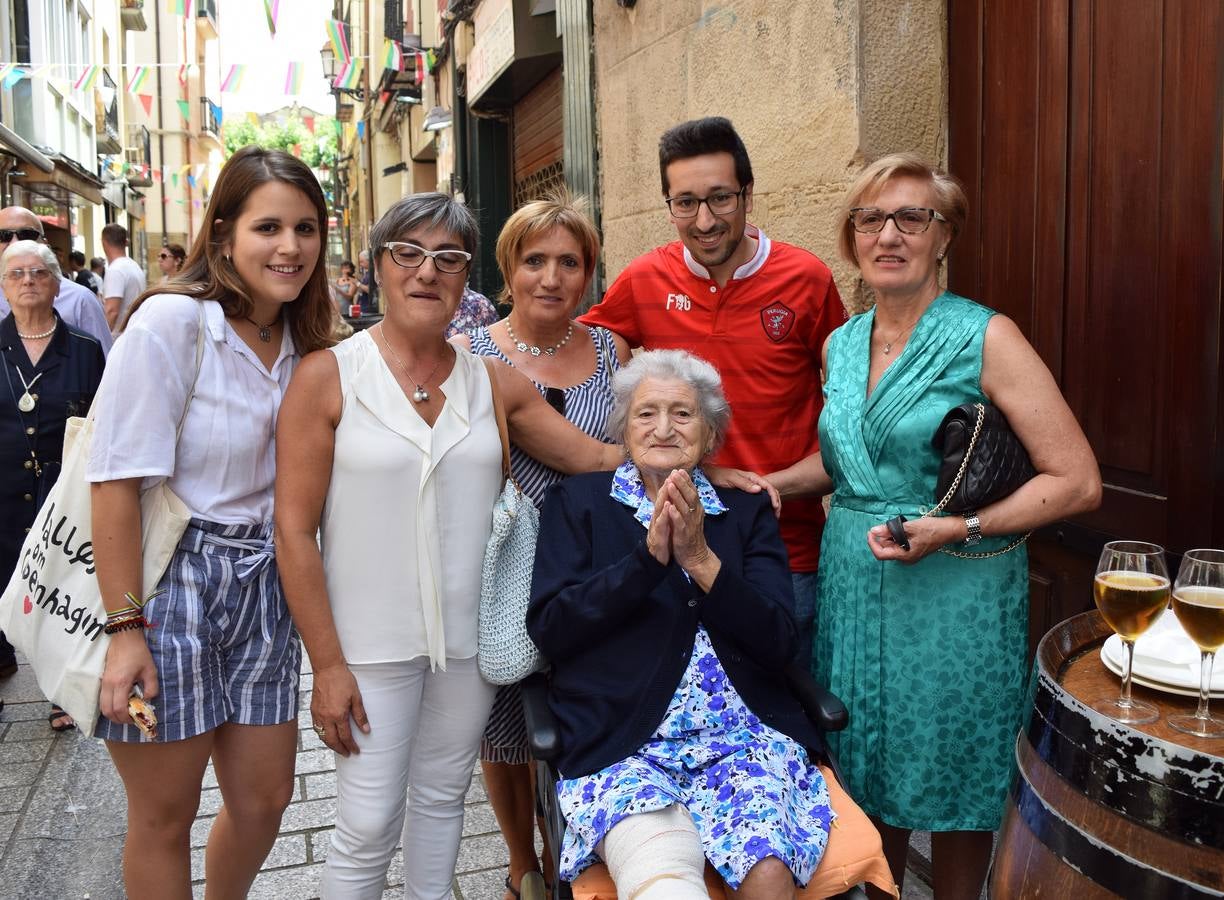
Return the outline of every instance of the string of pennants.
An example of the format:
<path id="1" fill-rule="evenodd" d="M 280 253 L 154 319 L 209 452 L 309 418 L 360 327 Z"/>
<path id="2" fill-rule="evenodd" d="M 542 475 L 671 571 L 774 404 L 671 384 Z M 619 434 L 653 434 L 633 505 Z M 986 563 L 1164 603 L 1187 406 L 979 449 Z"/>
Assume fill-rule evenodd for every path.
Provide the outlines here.
<path id="1" fill-rule="evenodd" d="M 71 90 L 87 92 L 98 86 L 97 81 L 102 69 L 101 65 L 75 65 L 64 63 L 46 63 L 35 66 L 26 64 L 0 63 L 0 87 L 11 89 L 23 79 L 44 77 L 63 94 Z M 334 19 L 327 22 L 327 32 L 339 67 L 332 83 L 333 88 L 352 90 L 360 84 L 366 60 L 350 53 L 347 23 Z M 433 72 L 438 61 L 434 49 L 406 49 L 397 41 L 386 39 L 379 60 L 384 70 L 406 71 L 411 57 L 415 84 L 422 85 L 428 72 Z M 178 68 L 178 80 L 182 85 L 198 67 L 192 63 L 151 63 L 127 66 L 128 74 L 126 92 L 139 98 L 147 113 L 151 107 L 152 95 L 144 92 L 150 72 L 157 67 Z M 228 68 L 220 84 L 221 93 L 239 92 L 250 64 L 232 64 Z M 284 93 L 292 95 L 301 93 L 305 66 L 303 62 L 288 62 L 284 81 Z M 190 5 L 190 0 L 168 0 L 173 3 Z M 266 0 L 275 4 L 279 0 Z"/>

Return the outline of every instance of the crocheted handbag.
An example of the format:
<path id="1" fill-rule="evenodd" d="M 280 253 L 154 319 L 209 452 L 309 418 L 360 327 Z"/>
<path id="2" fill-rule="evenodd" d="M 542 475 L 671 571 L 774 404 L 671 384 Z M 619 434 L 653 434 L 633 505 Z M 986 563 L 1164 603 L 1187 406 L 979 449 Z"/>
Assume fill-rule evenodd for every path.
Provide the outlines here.
<path id="1" fill-rule="evenodd" d="M 539 525 L 539 514 L 533 502 L 524 494 L 512 476 L 505 416 L 494 374 L 490 370 L 489 375 L 502 449 L 504 487 L 492 511 L 492 528 L 485 554 L 482 575 L 478 630 L 478 661 L 482 677 L 494 684 L 511 684 L 521 680 L 541 667 L 540 653 L 527 634 L 526 618 Z"/>

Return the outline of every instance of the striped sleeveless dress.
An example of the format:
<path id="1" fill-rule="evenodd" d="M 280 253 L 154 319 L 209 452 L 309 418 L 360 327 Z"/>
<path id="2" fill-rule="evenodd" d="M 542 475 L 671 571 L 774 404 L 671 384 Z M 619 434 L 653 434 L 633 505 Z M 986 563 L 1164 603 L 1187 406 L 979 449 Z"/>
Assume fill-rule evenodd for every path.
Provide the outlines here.
<path id="1" fill-rule="evenodd" d="M 612 443 L 604 429 L 612 406 L 611 379 L 619 364 L 611 332 L 603 327 L 588 327 L 596 352 L 596 363 L 593 373 L 578 385 L 562 388 L 565 399 L 565 417 L 583 432 L 603 442 Z M 499 686 L 481 744 L 481 757 L 484 761 L 526 765 L 530 758 L 527 746 L 526 731 L 519 685 Z M 567 476 L 529 456 L 515 445 L 511 443 L 511 462 L 514 475 L 523 491 L 539 508 L 548 488 Z M 513 361 L 498 348 L 489 334 L 487 326 L 470 331 L 471 353 L 494 358 L 513 366 Z M 547 386 L 533 382 L 541 395 L 545 395 Z"/>

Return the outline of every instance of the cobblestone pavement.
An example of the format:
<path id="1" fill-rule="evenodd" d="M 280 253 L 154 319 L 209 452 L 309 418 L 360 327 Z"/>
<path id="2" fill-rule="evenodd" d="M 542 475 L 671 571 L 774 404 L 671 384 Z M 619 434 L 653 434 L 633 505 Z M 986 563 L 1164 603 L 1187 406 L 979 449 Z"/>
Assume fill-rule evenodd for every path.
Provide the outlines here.
<path id="1" fill-rule="evenodd" d="M 47 722 L 48 705 L 38 690 L 29 666 L 22 664 L 17 674 L 0 682 L 0 698 L 6 702 L 0 717 L 0 900 L 123 900 L 120 851 L 124 839 L 126 807 L 122 786 L 101 742 L 84 737 L 79 730 L 53 736 Z M 293 799 L 284 816 L 279 837 L 249 895 L 252 900 L 308 900 L 316 898 L 334 816 L 336 787 L 333 756 L 311 731 L 308 711 L 311 674 L 304 668 L 302 684 L 302 710 Z M 455 900 L 501 900 L 508 857 L 477 770 L 467 797 L 464 829 L 452 891 Z M 203 898 L 203 848 L 209 828 L 222 800 L 210 766 L 191 839 L 194 896 Z M 402 858 L 398 849 L 388 872 L 384 898 L 402 897 Z M 930 900 L 931 890 L 911 873 L 902 900 Z"/>

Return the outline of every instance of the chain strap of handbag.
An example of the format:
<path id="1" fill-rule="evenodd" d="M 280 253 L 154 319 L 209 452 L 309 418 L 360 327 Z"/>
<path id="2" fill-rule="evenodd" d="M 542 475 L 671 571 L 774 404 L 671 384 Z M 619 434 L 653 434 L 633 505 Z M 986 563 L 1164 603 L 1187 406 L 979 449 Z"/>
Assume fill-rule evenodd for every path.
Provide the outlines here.
<path id="1" fill-rule="evenodd" d="M 940 513 L 953 497 L 965 473 L 977 442 L 985 419 L 985 406 L 980 403 L 975 404 L 978 414 L 974 429 L 959 469 L 948 490 L 940 501 L 933 507 L 922 512 L 920 518 L 933 517 Z M 991 551 L 981 551 L 977 552 L 952 550 L 941 546 L 938 551 L 957 558 L 968 559 L 985 559 L 1004 555 L 1021 546 L 1033 532 L 1029 531 L 1013 540 L 1005 547 Z"/>

